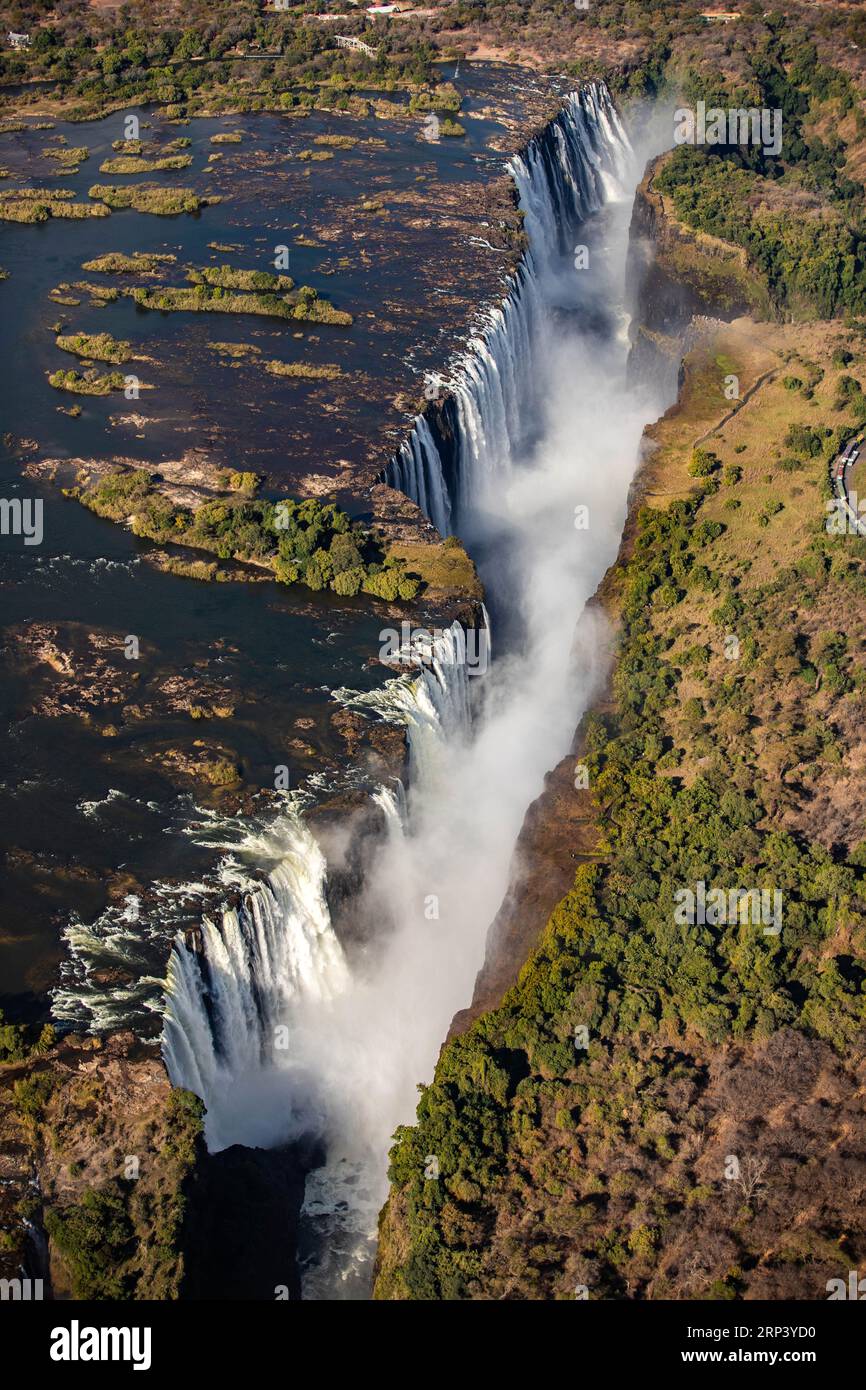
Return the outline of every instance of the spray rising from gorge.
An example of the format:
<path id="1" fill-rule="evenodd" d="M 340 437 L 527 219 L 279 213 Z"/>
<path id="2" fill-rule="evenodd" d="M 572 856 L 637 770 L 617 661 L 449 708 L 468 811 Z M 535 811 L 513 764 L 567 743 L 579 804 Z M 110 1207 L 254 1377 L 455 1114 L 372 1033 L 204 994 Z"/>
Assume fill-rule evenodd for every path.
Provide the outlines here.
<path id="1" fill-rule="evenodd" d="M 245 846 L 249 870 L 236 870 L 242 904 L 203 928 L 200 951 L 178 942 L 170 966 L 163 1049 L 172 1079 L 205 1097 L 210 1149 L 240 1144 L 272 1146 L 314 1135 L 323 1141 L 327 1161 L 307 1179 L 305 1297 L 367 1295 L 378 1211 L 386 1193 L 387 1148 L 396 1125 L 412 1121 L 418 1082 L 429 1078 L 453 1014 L 467 1003 L 483 956 L 485 935 L 507 889 L 514 845 L 527 807 L 568 747 L 577 721 L 604 678 L 602 619 L 581 612 L 616 553 L 643 425 L 667 403 L 627 391 L 624 274 L 631 197 L 642 168 L 605 89 L 594 86 L 568 99 L 560 116 L 511 164 L 531 245 L 504 304 L 491 312 L 454 369 L 444 407 L 421 418 L 388 471 L 388 481 L 414 498 L 443 532 L 457 531 L 477 557 L 493 615 L 495 658 L 484 678 L 472 679 L 465 658 L 465 635 L 457 625 L 417 652 L 418 669 L 367 695 L 340 692 L 341 699 L 372 718 L 405 724 L 410 752 L 409 788 L 383 788 L 376 797 L 385 827 L 355 906 L 364 946 L 353 950 L 339 940 L 327 908 L 324 853 L 294 809 Z M 577 243 L 586 246 L 589 266 L 578 270 Z"/>

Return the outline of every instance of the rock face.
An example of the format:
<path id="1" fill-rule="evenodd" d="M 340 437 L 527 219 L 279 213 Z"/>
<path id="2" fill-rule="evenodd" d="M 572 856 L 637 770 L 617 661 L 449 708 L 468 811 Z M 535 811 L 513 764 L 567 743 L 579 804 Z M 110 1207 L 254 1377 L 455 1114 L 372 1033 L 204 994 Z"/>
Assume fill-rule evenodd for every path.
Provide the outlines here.
<path id="1" fill-rule="evenodd" d="M 309 1157 L 296 1149 L 262 1150 L 237 1145 L 203 1158 L 191 1187 L 185 1234 L 186 1275 L 181 1297 L 194 1300 L 283 1300 L 300 1298 L 300 1281 L 294 1254 Z"/>
<path id="2" fill-rule="evenodd" d="M 44 1280 L 46 1298 L 178 1298 L 184 1275 L 183 1237 L 186 1184 L 200 1155 L 201 1103 L 187 1092 L 172 1090 L 157 1051 L 140 1043 L 131 1033 L 120 1033 L 103 1040 L 72 1036 L 20 1062 L 0 1066 L 0 1151 L 3 1155 L 0 1225 L 4 1238 L 0 1274 L 15 1278 L 20 1270 Z"/>
<path id="3" fill-rule="evenodd" d="M 747 311 L 749 295 L 733 272 L 733 260 L 740 275 L 746 263 L 739 253 L 710 237 L 694 234 L 675 222 L 653 181 L 666 156 L 650 162 L 636 193 L 631 222 L 627 268 L 627 297 L 631 307 L 629 374 L 633 382 L 653 383 L 673 400 L 681 383 L 683 355 L 711 323 L 727 322 Z M 579 726 L 568 754 L 546 778 L 544 791 L 529 808 L 514 853 L 511 880 L 506 896 L 488 934 L 485 961 L 477 978 L 471 1006 L 455 1015 L 448 1038 L 463 1032 L 481 1014 L 498 1006 L 516 980 L 555 906 L 571 887 L 577 866 L 592 856 L 599 837 L 588 792 L 575 789 L 575 765 L 581 754 L 582 730 Z M 631 555 L 638 510 L 651 481 L 653 445 L 651 426 L 644 436 L 639 465 L 629 491 L 628 510 L 617 558 L 577 627 L 577 642 L 597 607 L 616 625 L 616 579 Z M 593 712 L 603 715 L 607 706 L 606 693 L 599 689 Z"/>
<path id="4" fill-rule="evenodd" d="M 668 156 L 663 155 L 650 162 L 635 195 L 627 267 L 627 296 L 632 310 L 630 372 L 632 380 L 657 383 L 670 395 L 675 390 L 685 333 L 694 316 L 711 315 L 727 321 L 746 313 L 766 308 L 764 292 L 756 279 L 749 273 L 745 253 L 713 237 L 691 231 L 677 221 L 668 202 L 653 184 Z"/>

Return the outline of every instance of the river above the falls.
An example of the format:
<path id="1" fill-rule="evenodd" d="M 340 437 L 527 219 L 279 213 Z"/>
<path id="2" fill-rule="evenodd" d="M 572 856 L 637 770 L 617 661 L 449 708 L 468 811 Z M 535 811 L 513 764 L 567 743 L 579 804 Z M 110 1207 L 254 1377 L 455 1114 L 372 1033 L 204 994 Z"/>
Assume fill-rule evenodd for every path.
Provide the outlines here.
<path id="1" fill-rule="evenodd" d="M 208 894 L 224 892 L 217 870 L 226 842 L 244 841 L 281 766 L 309 801 L 362 780 L 335 719 L 334 689 L 380 687 L 388 672 L 374 663 L 387 611 L 369 602 L 264 583 L 203 584 L 154 569 L 151 544 L 86 511 L 39 475 L 22 474 L 34 461 L 123 459 L 148 467 L 187 457 L 260 472 L 267 493 L 343 489 L 343 505 L 364 516 L 365 497 L 352 494 L 351 478 L 358 469 L 382 466 L 405 432 L 426 371 L 442 364 L 483 300 L 502 280 L 501 255 L 470 243 L 478 216 L 470 204 L 499 170 L 520 95 L 545 84 L 469 65 L 462 75 L 467 137 L 429 142 L 422 120 L 352 119 L 317 111 L 302 119 L 269 114 L 172 122 L 149 110 L 138 111 L 141 138 L 158 147 L 183 139 L 190 167 L 143 178 L 99 173 L 126 133 L 126 111 L 81 124 L 28 122 L 0 137 L 4 196 L 21 187 L 66 191 L 83 203 L 96 183 L 183 185 L 222 199 L 193 216 L 163 217 L 116 210 L 110 217 L 0 225 L 4 421 L 0 465 L 4 497 L 42 503 L 44 540 L 32 548 L 11 534 L 0 537 L 3 638 L 0 656 L 0 810 L 6 869 L 2 889 L 6 954 L 1 1006 L 10 1018 L 45 1018 L 54 989 L 53 1015 L 66 1026 L 160 1031 L 161 979 L 174 930 L 198 924 Z M 146 312 L 121 293 L 130 278 L 82 269 L 105 252 L 173 257 L 165 276 L 181 285 L 188 268 L 223 265 L 272 270 L 276 246 L 288 246 L 290 274 L 354 315 L 352 327 L 287 323 L 250 315 Z M 51 388 L 46 374 L 81 364 L 55 346 L 55 333 L 112 333 L 146 360 L 131 365 L 143 383 L 138 399 L 72 395 Z M 201 744 L 240 770 L 239 786 L 224 793 L 195 777 Z M 273 377 L 260 364 L 268 358 L 341 368 L 338 382 Z M 140 663 L 114 660 L 129 633 L 140 639 Z M 81 146 L 89 153 L 65 171 L 49 154 Z M 251 350 L 240 358 L 214 348 L 225 342 Z M 193 721 L 190 707 L 223 713 Z M 430 206 L 444 213 L 431 230 Z"/>

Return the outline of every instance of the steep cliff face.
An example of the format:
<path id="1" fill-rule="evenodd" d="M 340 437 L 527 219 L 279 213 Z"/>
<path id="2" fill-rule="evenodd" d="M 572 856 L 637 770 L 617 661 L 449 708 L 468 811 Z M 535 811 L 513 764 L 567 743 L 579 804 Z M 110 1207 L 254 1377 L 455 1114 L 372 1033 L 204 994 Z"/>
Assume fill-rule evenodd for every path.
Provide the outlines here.
<path id="1" fill-rule="evenodd" d="M 0 1213 L 0 1274 L 14 1279 L 21 1272 L 44 1281 L 44 1297 L 177 1299 L 184 1279 L 186 1193 L 196 1164 L 201 1158 L 201 1103 L 188 1092 L 172 1090 L 159 1057 L 128 1032 L 103 1039 L 70 1036 L 26 1062 L 0 1066 L 0 1145 L 3 1155 Z"/>
<path id="2" fill-rule="evenodd" d="M 727 321 L 750 312 L 762 318 L 769 310 L 766 292 L 758 277 L 750 271 L 745 252 L 713 237 L 692 231 L 677 220 L 669 203 L 653 183 L 670 155 L 664 154 L 649 163 L 635 196 L 631 227 L 627 275 L 628 298 L 632 314 L 630 372 L 634 381 L 655 381 L 672 394 L 676 386 L 685 335 L 693 317 L 707 315 Z"/>
<path id="3" fill-rule="evenodd" d="M 714 238 L 691 232 L 675 219 L 670 205 L 653 186 L 654 177 L 668 156 L 663 154 L 649 163 L 636 192 L 630 227 L 626 279 L 627 299 L 631 312 L 628 376 L 633 384 L 652 383 L 674 402 L 689 370 L 684 360 L 689 351 L 722 324 L 767 306 L 760 282 L 749 274 L 744 253 Z M 516 846 L 509 891 L 489 931 L 484 965 L 478 976 L 471 1006 L 457 1014 L 448 1037 L 457 1035 L 486 1010 L 497 1007 L 515 981 L 555 906 L 570 888 L 577 865 L 591 858 L 600 838 L 588 789 L 580 788 L 576 772 L 583 750 L 582 728 L 577 728 L 571 749 L 546 779 L 544 790 L 529 809 Z M 616 563 L 611 566 L 576 633 L 577 649 L 596 605 L 606 615 L 612 633 L 608 664 L 612 666 L 616 635 L 619 581 L 633 550 L 638 510 L 658 483 L 656 425 L 645 430 L 639 463 L 630 489 L 628 510 Z M 599 690 L 593 713 L 603 716 L 609 708 L 609 691 Z"/>
<path id="4" fill-rule="evenodd" d="M 299 1220 L 304 1194 L 305 1176 L 317 1158 L 305 1145 L 266 1149 L 234 1145 L 215 1154 L 203 1155 L 190 1186 L 184 1237 L 185 1275 L 181 1297 L 192 1300 L 233 1300 L 283 1301 L 301 1298 L 301 1285 L 296 1256 Z"/>

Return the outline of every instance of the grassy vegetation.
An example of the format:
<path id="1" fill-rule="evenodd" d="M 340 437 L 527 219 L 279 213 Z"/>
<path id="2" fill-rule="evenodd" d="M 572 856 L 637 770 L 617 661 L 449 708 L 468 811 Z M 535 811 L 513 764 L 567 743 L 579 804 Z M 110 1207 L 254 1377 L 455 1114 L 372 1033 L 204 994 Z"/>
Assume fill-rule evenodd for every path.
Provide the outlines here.
<path id="1" fill-rule="evenodd" d="M 318 364 L 299 362 L 286 363 L 278 360 L 271 360 L 264 364 L 265 370 L 272 375 L 307 380 L 335 380 L 342 376 L 342 369 L 337 364 Z"/>
<path id="2" fill-rule="evenodd" d="M 192 162 L 192 155 L 174 155 L 150 159 L 138 156 L 122 155 L 107 159 L 100 165 L 99 173 L 117 176 L 179 170 L 189 167 Z"/>
<path id="3" fill-rule="evenodd" d="M 146 253 L 138 252 L 129 254 L 112 252 L 103 254 L 84 263 L 82 269 L 86 271 L 110 274 L 132 274 L 153 272 L 176 261 L 176 256 L 169 254 Z"/>
<path id="4" fill-rule="evenodd" d="M 44 203 L 39 204 L 24 200 L 12 200 L 4 198 L 0 202 L 0 219 L 11 222 L 26 223 L 39 223 L 46 222 L 51 214 L 51 207 Z"/>
<path id="5" fill-rule="evenodd" d="M 359 142 L 358 138 L 353 136 L 333 134 L 324 134 L 314 137 L 314 144 L 318 146 L 322 146 L 334 149 L 353 149 Z"/>
<path id="6" fill-rule="evenodd" d="M 315 290 L 307 286 L 285 293 L 239 291 L 226 293 L 221 282 L 235 282 L 245 286 L 263 281 L 272 284 L 290 282 L 288 277 L 270 275 L 265 272 L 232 270 L 226 268 L 189 272 L 196 282 L 192 287 L 137 287 L 124 289 L 123 293 L 131 297 L 143 308 L 170 312 L 174 311 L 252 314 L 340 326 L 349 326 L 354 321 L 350 313 L 336 309 L 326 300 L 321 299 Z"/>
<path id="7" fill-rule="evenodd" d="M 427 89 L 412 93 L 409 102 L 409 109 L 413 114 L 430 112 L 441 113 L 457 113 L 461 105 L 461 98 L 458 90 L 452 82 L 444 81 L 434 89 Z"/>
<path id="8" fill-rule="evenodd" d="M 743 251 L 714 237 L 699 236 L 693 241 L 686 238 L 666 241 L 660 249 L 661 262 L 675 280 L 694 289 L 708 303 L 728 314 L 743 307 L 757 318 L 775 318 L 777 314 L 766 282 L 749 262 Z M 671 216 L 665 203 L 666 221 Z M 653 183 L 653 191 L 660 192 Z"/>
<path id="9" fill-rule="evenodd" d="M 105 286 L 97 283 L 86 281 L 75 281 L 71 287 L 63 282 L 58 288 L 67 291 L 71 288 L 81 293 L 89 295 L 92 302 L 103 304 L 116 301 L 118 297 L 118 290 L 113 286 Z"/>
<path id="10" fill-rule="evenodd" d="M 197 284 L 204 283 L 226 289 L 262 292 L 272 294 L 282 291 L 291 291 L 294 287 L 294 282 L 291 277 L 281 274 L 273 274 L 265 271 L 241 269 L 225 265 L 218 267 L 206 267 L 200 270 L 195 269 L 188 271 L 188 279 Z"/>
<path id="11" fill-rule="evenodd" d="M 452 536 L 437 545 L 396 542 L 389 544 L 388 554 L 414 574 L 418 575 L 426 589 L 444 592 L 455 592 L 482 600 L 483 591 L 473 562 L 458 539 Z"/>
<path id="12" fill-rule="evenodd" d="M 100 204 L 93 205 L 71 202 L 50 198 L 46 201 L 39 201 L 20 195 L 0 198 L 0 220 L 30 224 L 45 223 L 49 218 L 76 219 L 107 216 L 110 212 L 109 208 Z"/>
<path id="13" fill-rule="evenodd" d="M 257 474 L 249 470 L 232 470 L 221 473 L 219 479 L 220 486 L 229 491 L 242 493 L 252 496 L 258 491 L 261 480 Z"/>
<path id="14" fill-rule="evenodd" d="M 35 1134 L 43 1122 L 46 1108 L 56 1088 L 56 1078 L 49 1072 L 41 1070 L 18 1079 L 13 1084 L 13 1098 L 15 1110 L 26 1129 Z"/>
<path id="15" fill-rule="evenodd" d="M 250 356 L 261 355 L 261 348 L 255 345 L 249 344 L 213 341 L 207 344 L 210 349 L 230 358 L 237 360 Z"/>
<path id="16" fill-rule="evenodd" d="M 186 1203 L 183 1187 L 194 1166 L 203 1130 L 203 1104 L 192 1092 L 173 1090 L 157 1112 L 144 1117 L 145 1130 L 135 1134 L 139 1146 L 144 1142 L 148 1160 L 139 1179 L 115 1178 L 86 1187 L 72 1200 L 50 1196 L 44 1216 L 44 1223 L 70 1285 L 71 1296 L 80 1299 L 175 1299 L 179 1294 L 183 1271 L 181 1239 Z M 55 1140 L 81 1144 L 75 1128 L 76 1110 L 84 1105 L 107 1135 L 111 1121 L 102 1113 L 109 1100 L 100 1089 L 88 1093 L 87 1083 L 73 1079 L 65 1108 L 56 1119 Z M 86 1167 L 85 1160 L 78 1160 L 69 1170 L 73 1179 Z M 113 1122 L 122 1128 L 123 1119 Z"/>
<path id="17" fill-rule="evenodd" d="M 386 555 L 373 535 L 334 504 L 313 499 L 272 501 L 228 498 L 205 503 L 194 511 L 176 506 L 153 486 L 152 478 L 144 469 L 113 473 L 92 486 L 75 491 L 80 501 L 95 513 L 115 521 L 129 520 L 135 534 L 162 544 L 172 543 L 213 552 L 220 559 L 254 563 L 272 571 L 279 583 L 300 583 L 315 591 L 329 589 L 345 598 L 363 593 L 391 601 L 413 599 L 419 591 L 419 580 L 409 573 L 402 558 Z M 231 490 L 247 494 L 255 488 L 256 475 L 240 472 L 224 480 Z"/>
<path id="18" fill-rule="evenodd" d="M 773 185 L 755 172 L 730 166 L 725 160 L 709 158 L 701 151 L 683 145 L 665 163 L 653 182 L 659 191 L 671 196 L 677 217 L 688 226 L 746 249 L 750 263 L 765 281 L 772 304 L 803 317 L 828 317 L 847 307 L 861 313 L 866 306 L 866 271 L 857 239 L 841 213 L 819 207 L 798 215 L 785 207 L 773 207 Z"/>
<path id="19" fill-rule="evenodd" d="M 244 313 L 289 319 L 293 316 L 290 308 L 283 300 L 273 296 L 254 294 L 225 294 L 220 288 L 211 288 L 202 283 L 193 287 L 161 287 L 157 288 L 137 287 L 123 290 L 142 308 L 167 312 L 181 312 Z"/>
<path id="20" fill-rule="evenodd" d="M 62 350 L 83 358 L 119 364 L 126 363 L 133 355 L 130 342 L 115 339 L 108 333 L 94 334 L 58 335 L 56 339 L 56 346 Z"/>
<path id="21" fill-rule="evenodd" d="M 81 163 L 89 158 L 89 151 L 87 147 L 67 147 L 59 145 L 46 149 L 43 153 L 43 157 L 54 161 L 58 167 L 69 172 L 77 172 L 78 167 Z"/>
<path id="22" fill-rule="evenodd" d="M 43 1054 L 53 1046 L 56 1040 L 56 1033 L 52 1025 L 46 1024 L 37 1030 L 26 1025 L 5 1022 L 2 1010 L 0 1010 L 0 1063 L 21 1061 Z"/>
<path id="23" fill-rule="evenodd" d="M 294 318 L 315 323 L 336 326 L 350 326 L 354 320 L 349 312 L 335 309 L 329 301 L 321 298 L 315 290 L 307 286 L 301 286 L 294 303 L 293 314 Z"/>
<path id="24" fill-rule="evenodd" d="M 185 150 L 191 146 L 191 139 L 185 136 L 176 138 L 163 144 L 134 138 L 128 139 L 117 139 L 112 142 L 112 147 L 116 152 L 124 154 L 128 157 L 141 156 L 148 158 L 164 158 Z"/>
<path id="25" fill-rule="evenodd" d="M 89 196 L 111 209 L 132 209 L 138 212 L 164 216 L 174 216 L 183 213 L 197 213 L 201 209 L 220 201 L 218 197 L 200 197 L 192 189 L 134 185 L 121 186 L 95 184 L 88 190 Z"/>
<path id="26" fill-rule="evenodd" d="M 123 390 L 125 385 L 125 377 L 120 373 L 99 374 L 94 371 L 88 371 L 82 374 L 72 370 L 58 370 L 48 375 L 48 382 L 53 388 L 79 395 L 104 396 L 116 390 Z"/>
<path id="27" fill-rule="evenodd" d="M 87 1191 L 77 1204 L 48 1211 L 45 1220 L 46 1230 L 58 1249 L 71 1273 L 74 1297 L 85 1299 L 121 1299 L 128 1294 L 119 1269 L 130 1253 L 133 1237 L 122 1190 L 118 1183 L 101 1189 Z"/>
<path id="28" fill-rule="evenodd" d="M 79 293 L 88 295 L 92 306 L 103 307 L 109 303 L 116 302 L 119 296 L 116 288 L 112 286 L 105 286 L 89 282 L 80 281 L 73 284 L 71 288 Z M 67 290 L 71 287 L 66 286 Z"/>
<path id="29" fill-rule="evenodd" d="M 688 226 L 745 249 L 751 266 L 761 275 L 775 308 L 807 319 L 866 309 L 866 220 L 864 216 L 863 153 L 866 119 L 856 87 L 845 71 L 822 60 L 815 38 L 777 13 L 763 16 L 759 44 L 746 67 L 711 77 L 699 60 L 679 76 L 688 93 L 723 108 L 766 108 L 781 111 L 784 135 L 778 155 L 758 145 L 681 146 L 667 162 L 656 183 L 672 200 L 677 216 Z"/>
<path id="30" fill-rule="evenodd" d="M 178 556 L 161 553 L 158 558 L 158 568 L 163 572 L 204 582 L 212 582 L 219 579 L 221 571 L 216 561 L 195 560 L 191 561 L 182 559 Z"/>

